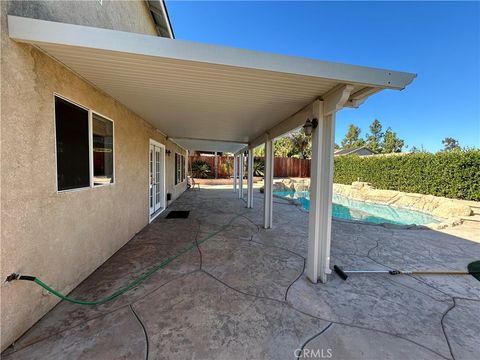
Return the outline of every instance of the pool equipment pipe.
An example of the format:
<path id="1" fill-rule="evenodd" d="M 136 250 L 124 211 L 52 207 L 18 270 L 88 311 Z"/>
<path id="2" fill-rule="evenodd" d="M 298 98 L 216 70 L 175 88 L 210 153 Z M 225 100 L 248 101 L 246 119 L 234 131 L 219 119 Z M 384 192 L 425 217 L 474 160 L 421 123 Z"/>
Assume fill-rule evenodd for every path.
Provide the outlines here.
<path id="1" fill-rule="evenodd" d="M 15 273 L 10 274 L 5 281 L 10 282 L 18 280 L 31 281 L 35 283 L 52 294 L 68 302 L 83 305 L 99 305 L 111 301 L 137 286 L 159 270 L 163 268 L 174 260 L 195 248 L 201 244 L 209 240 L 221 232 L 227 229 L 238 218 L 245 214 L 236 214 L 223 226 L 218 230 L 187 246 L 178 251 L 177 253 L 151 268 L 130 283 L 107 296 L 96 300 L 84 300 L 72 298 L 57 291 L 43 282 L 35 276 L 26 275 L 22 275 Z"/>
<path id="2" fill-rule="evenodd" d="M 343 280 L 347 280 L 349 274 L 376 274 L 403 275 L 471 275 L 480 281 L 480 260 L 472 262 L 468 266 L 468 271 L 427 271 L 419 270 L 421 271 L 411 270 L 348 270 L 344 270 L 340 267 L 336 265 L 333 267 L 336 274 L 340 276 Z"/>

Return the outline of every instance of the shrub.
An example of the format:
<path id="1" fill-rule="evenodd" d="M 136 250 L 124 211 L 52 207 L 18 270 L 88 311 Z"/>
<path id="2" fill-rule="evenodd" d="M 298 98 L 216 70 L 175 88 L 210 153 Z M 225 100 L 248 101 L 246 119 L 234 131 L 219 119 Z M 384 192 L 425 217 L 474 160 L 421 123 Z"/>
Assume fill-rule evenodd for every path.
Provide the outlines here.
<path id="1" fill-rule="evenodd" d="M 265 168 L 265 164 L 263 159 L 255 159 L 253 165 L 253 174 L 254 176 L 263 177 L 264 175 Z"/>
<path id="2" fill-rule="evenodd" d="M 392 156 L 370 156 L 360 157 L 355 155 L 335 157 L 334 174 L 334 183 L 349 184 L 358 180 L 371 183 L 377 188 L 441 196 L 451 198 L 480 201 L 480 150 L 466 150 L 464 151 L 440 152 L 434 154 L 430 153 L 420 153 Z"/>
<path id="3" fill-rule="evenodd" d="M 220 169 L 223 174 L 228 177 L 229 176 L 233 173 L 233 161 L 228 159 L 229 160 L 225 160 L 220 166 Z"/>
<path id="4" fill-rule="evenodd" d="M 208 178 L 209 175 L 211 171 L 209 164 L 204 161 L 200 160 L 197 160 L 192 163 L 192 174 L 194 178 Z"/>

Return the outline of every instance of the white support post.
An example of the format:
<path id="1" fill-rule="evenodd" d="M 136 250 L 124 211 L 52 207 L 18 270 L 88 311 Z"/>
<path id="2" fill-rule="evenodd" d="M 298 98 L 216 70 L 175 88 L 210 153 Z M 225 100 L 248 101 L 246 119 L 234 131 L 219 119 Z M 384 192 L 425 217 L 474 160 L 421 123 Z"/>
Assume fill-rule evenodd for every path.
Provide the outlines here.
<path id="1" fill-rule="evenodd" d="M 234 154 L 233 161 L 233 192 L 236 193 L 237 191 L 237 156 L 238 155 Z"/>
<path id="2" fill-rule="evenodd" d="M 265 163 L 264 186 L 264 228 L 268 229 L 272 228 L 272 221 L 273 199 L 273 179 L 274 161 L 273 140 L 268 139 L 265 143 Z"/>
<path id="3" fill-rule="evenodd" d="M 248 152 L 248 178 L 247 199 L 247 208 L 253 208 L 253 165 L 254 161 L 253 156 L 253 149 L 249 149 Z"/>
<path id="4" fill-rule="evenodd" d="M 330 272 L 330 255 L 332 204 L 333 178 L 334 146 L 335 120 L 335 114 L 347 101 L 353 87 L 346 85 L 323 101 L 314 102 L 312 110 L 313 118 L 317 118 L 318 126 L 312 132 L 312 148 L 310 194 L 309 227 L 307 266 L 306 272 L 309 279 L 314 283 L 327 281 L 327 276 Z"/>
<path id="5" fill-rule="evenodd" d="M 238 171 L 239 175 L 239 188 L 238 197 L 239 199 L 243 199 L 243 187 L 244 167 L 244 154 L 242 153 L 239 154 L 239 159 L 238 163 L 239 169 Z"/>

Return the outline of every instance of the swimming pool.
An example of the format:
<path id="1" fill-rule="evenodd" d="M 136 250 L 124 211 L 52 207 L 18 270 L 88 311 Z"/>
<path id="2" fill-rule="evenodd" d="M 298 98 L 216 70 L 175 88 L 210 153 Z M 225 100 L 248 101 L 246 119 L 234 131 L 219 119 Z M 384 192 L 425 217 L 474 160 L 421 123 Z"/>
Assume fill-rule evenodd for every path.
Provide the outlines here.
<path id="1" fill-rule="evenodd" d="M 337 194 L 333 194 L 333 199 L 332 216 L 339 219 L 356 220 L 380 224 L 385 223 L 401 225 L 411 225 L 409 224 L 423 225 L 440 222 L 438 219 L 428 214 L 413 210 L 398 208 L 376 203 L 370 203 L 354 200 Z M 308 191 L 302 191 L 298 192 L 290 191 L 278 191 L 273 193 L 278 196 L 293 199 L 297 199 L 301 204 L 304 209 L 309 210 L 310 204 L 310 195 Z"/>

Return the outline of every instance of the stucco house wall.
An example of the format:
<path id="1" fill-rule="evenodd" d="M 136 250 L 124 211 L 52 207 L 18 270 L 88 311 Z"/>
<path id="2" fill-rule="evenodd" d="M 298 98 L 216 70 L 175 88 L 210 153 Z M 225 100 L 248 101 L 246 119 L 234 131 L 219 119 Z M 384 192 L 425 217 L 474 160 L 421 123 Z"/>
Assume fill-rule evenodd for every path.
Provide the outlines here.
<path id="1" fill-rule="evenodd" d="M 111 29 L 115 30 L 146 34 L 151 35 L 157 35 L 156 29 L 145 1 L 141 0 L 117 1 L 113 0 L 103 0 L 102 2 L 95 0 L 74 0 L 64 1 L 36 0 L 34 1 L 8 1 L 5 5 L 9 15 L 29 17 L 44 20 Z"/>
<path id="2" fill-rule="evenodd" d="M 149 138 L 165 144 L 166 150 L 171 150 L 171 155 L 166 157 L 166 188 L 175 200 L 186 188 L 186 182 L 174 186 L 175 151 L 185 155 L 186 151 L 167 139 L 163 134 L 120 103 L 94 87 L 59 63 L 30 45 L 17 43 L 9 39 L 6 18 L 10 10 L 16 15 L 29 16 L 41 15 L 49 20 L 65 21 L 139 32 L 154 32 L 142 2 L 121 2 L 118 6 L 105 1 L 103 7 L 110 6 L 109 14 L 91 21 L 89 14 L 98 7 L 96 1 L 87 4 L 63 2 L 23 4 L 1 2 L 1 231 L 1 279 L 13 272 L 36 275 L 63 293 L 68 293 L 146 225 L 149 219 L 148 189 L 149 183 Z M 58 193 L 56 183 L 54 97 L 56 93 L 114 120 L 115 185 Z M 22 281 L 6 284 L 1 280 L 1 349 L 3 350 L 37 321 L 58 302 L 57 298 L 47 294 L 31 283 Z"/>

